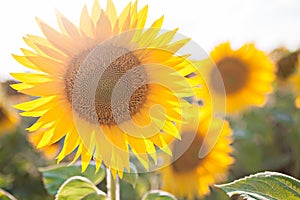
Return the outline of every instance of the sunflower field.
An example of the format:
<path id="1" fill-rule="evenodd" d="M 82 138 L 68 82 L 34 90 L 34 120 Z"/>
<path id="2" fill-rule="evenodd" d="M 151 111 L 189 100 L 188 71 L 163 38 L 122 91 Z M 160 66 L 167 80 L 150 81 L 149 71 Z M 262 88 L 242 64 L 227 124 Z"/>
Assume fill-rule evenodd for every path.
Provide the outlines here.
<path id="1" fill-rule="evenodd" d="M 82 200 L 102 199 L 117 200 L 216 200 L 254 200 L 300 200 L 300 50 L 290 49 L 280 46 L 273 47 L 271 51 L 262 50 L 254 41 L 245 42 L 237 47 L 229 41 L 218 42 L 208 53 L 192 38 L 183 35 L 185 29 L 165 28 L 167 15 L 152 19 L 151 5 L 142 5 L 137 1 L 129 2 L 120 11 L 112 0 L 105 2 L 95 0 L 92 5 L 84 6 L 78 16 L 79 22 L 75 23 L 56 10 L 57 28 L 37 17 L 36 22 L 42 34 L 20 34 L 25 43 L 20 52 L 9 52 L 21 70 L 9 70 L 9 78 L 1 78 L 0 89 L 0 199 L 7 200 Z"/>

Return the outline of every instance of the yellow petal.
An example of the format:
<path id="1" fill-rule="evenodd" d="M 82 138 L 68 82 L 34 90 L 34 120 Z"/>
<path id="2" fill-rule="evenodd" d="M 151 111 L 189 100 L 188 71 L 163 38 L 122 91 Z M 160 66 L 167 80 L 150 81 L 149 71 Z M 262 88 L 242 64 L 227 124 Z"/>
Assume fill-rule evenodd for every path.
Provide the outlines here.
<path id="1" fill-rule="evenodd" d="M 35 65 L 41 70 L 46 73 L 57 76 L 63 76 L 66 70 L 66 68 L 64 64 L 60 62 L 56 61 L 52 59 L 40 56 L 27 56 L 27 59 L 33 63 Z"/>
<path id="2" fill-rule="evenodd" d="M 69 123 L 67 122 L 71 122 L 70 117 L 61 117 L 61 118 L 56 120 L 52 126 L 52 127 L 56 129 L 54 129 L 54 133 L 50 141 L 49 140 L 49 144 L 53 144 L 57 142 L 62 139 L 62 137 L 68 134 L 69 134 L 70 131 L 75 128 L 72 125 L 68 126 L 65 125 Z"/>
<path id="3" fill-rule="evenodd" d="M 297 108 L 300 108 L 300 99 L 299 95 L 296 99 L 295 104 Z"/>
<path id="4" fill-rule="evenodd" d="M 48 56 L 55 59 L 59 61 L 66 61 L 67 59 L 67 57 L 61 53 L 53 49 L 46 46 L 44 46 L 40 44 L 36 44 L 37 47 Z"/>
<path id="5" fill-rule="evenodd" d="M 140 47 L 152 47 L 152 45 L 151 45 L 153 41 L 159 32 L 162 25 L 163 24 L 164 16 L 163 16 L 157 20 L 152 24 L 151 28 L 146 31 L 141 37 L 141 40 L 139 42 Z"/>
<path id="6" fill-rule="evenodd" d="M 162 34 L 158 37 L 152 42 L 151 46 L 156 47 L 158 47 L 166 45 L 171 42 L 175 35 L 178 30 L 178 28 L 177 28 L 172 31 L 168 31 L 168 32 Z"/>
<path id="7" fill-rule="evenodd" d="M 105 126 L 106 127 L 102 126 L 103 130 L 110 141 L 111 142 L 117 147 L 123 150 L 124 151 L 128 152 L 128 145 L 126 143 L 125 133 L 118 127 L 117 126 L 113 126 L 109 128 Z"/>
<path id="8" fill-rule="evenodd" d="M 101 13 L 100 17 L 96 25 L 96 41 L 98 42 L 102 42 L 107 39 L 112 35 L 112 27 L 111 23 L 109 19 L 105 14 L 106 13 Z"/>
<path id="9" fill-rule="evenodd" d="M 28 60 L 26 56 L 22 56 L 14 55 L 13 53 L 12 57 L 13 56 L 15 60 L 16 60 L 21 64 L 31 69 L 40 71 L 42 71 L 38 68 L 32 63 Z"/>
<path id="10" fill-rule="evenodd" d="M 107 3 L 106 13 L 108 17 L 109 18 L 112 25 L 113 26 L 117 18 L 117 13 L 114 5 L 112 0 L 108 0 Z"/>
<path id="11" fill-rule="evenodd" d="M 99 0 L 95 0 L 92 8 L 91 18 L 94 24 L 96 25 L 102 12 L 102 10 L 98 1 Z"/>
<path id="12" fill-rule="evenodd" d="M 144 27 L 146 22 L 148 10 L 148 5 L 147 5 L 139 11 L 137 18 L 137 23 L 136 28 L 139 29 L 145 28 Z"/>
<path id="13" fill-rule="evenodd" d="M 20 91 L 26 89 L 32 88 L 33 86 L 34 85 L 23 83 L 20 83 L 16 84 L 12 84 L 9 86 L 18 91 Z"/>
<path id="14" fill-rule="evenodd" d="M 157 159 L 155 146 L 153 145 L 152 141 L 146 140 L 145 139 L 146 149 L 147 147 L 147 152 L 151 157 L 153 160 L 156 165 L 157 163 Z"/>
<path id="15" fill-rule="evenodd" d="M 130 29 L 136 29 L 137 21 L 137 6 L 138 0 L 136 0 L 133 4 L 131 8 L 130 17 L 131 15 L 131 20 Z"/>
<path id="16" fill-rule="evenodd" d="M 92 154 L 83 146 L 81 155 L 82 167 L 82 172 L 84 172 L 87 168 L 92 158 Z"/>
<path id="17" fill-rule="evenodd" d="M 82 10 L 80 18 L 80 26 L 81 30 L 85 33 L 85 35 L 91 38 L 93 38 L 95 34 L 95 28 L 93 23 L 88 14 L 87 8 L 85 5 L 84 8 Z"/>
<path id="18" fill-rule="evenodd" d="M 77 134 L 73 131 L 69 133 L 68 133 L 65 138 L 64 140 L 64 144 L 62 149 L 60 153 L 57 157 L 59 163 L 65 156 L 66 156 L 73 152 L 77 146 L 78 146 L 80 141 Z"/>
<path id="19" fill-rule="evenodd" d="M 43 137 L 42 138 L 39 142 L 37 146 L 37 148 L 41 148 L 46 146 L 49 145 L 49 142 L 53 135 L 53 133 L 54 129 L 48 129 L 50 130 L 46 130 L 43 134 Z"/>
<path id="20" fill-rule="evenodd" d="M 10 75 L 16 79 L 24 83 L 33 84 L 47 82 L 51 80 L 50 77 L 44 74 L 39 74 L 23 73 L 11 73 Z"/>
<path id="21" fill-rule="evenodd" d="M 186 38 L 181 40 L 180 40 L 173 43 L 169 45 L 168 45 L 164 47 L 170 51 L 175 53 L 176 52 L 180 49 L 191 40 L 190 38 Z"/>
<path id="22" fill-rule="evenodd" d="M 55 96 L 51 96 L 49 97 L 44 97 L 35 99 L 27 102 L 21 103 L 17 105 L 14 106 L 14 108 L 25 111 L 29 111 L 34 109 L 49 102 L 54 100 L 55 98 Z"/>
<path id="23" fill-rule="evenodd" d="M 141 138 L 129 136 L 127 138 L 128 142 L 132 149 L 137 153 L 147 153 L 147 150 L 145 142 L 144 143 L 145 139 L 143 138 Z"/>
<path id="24" fill-rule="evenodd" d="M 120 15 L 118 19 L 119 23 L 120 31 L 121 29 L 123 33 L 124 32 L 128 30 L 129 30 L 130 26 L 130 22 L 131 20 L 130 15 L 131 1 L 124 9 Z"/>
<path id="25" fill-rule="evenodd" d="M 25 37 L 23 37 L 23 39 L 27 45 L 34 49 L 37 53 L 43 56 L 47 56 L 44 52 L 39 49 L 31 40 Z"/>
<path id="26" fill-rule="evenodd" d="M 138 159 L 144 168 L 147 170 L 149 169 L 149 162 L 148 155 L 145 153 L 137 153 L 133 148 L 132 150 L 134 154 Z"/>
<path id="27" fill-rule="evenodd" d="M 96 167 L 95 172 L 96 174 L 98 172 L 102 164 L 102 160 L 96 159 L 95 158 L 95 163 Z"/>
<path id="28" fill-rule="evenodd" d="M 74 162 L 77 161 L 82 152 L 83 146 L 82 142 L 81 144 L 80 142 L 79 145 L 77 149 L 76 153 L 73 159 L 70 164 L 76 163 Z"/>
<path id="29" fill-rule="evenodd" d="M 80 35 L 80 33 L 77 27 L 72 23 L 58 11 L 56 9 L 56 15 L 58 23 L 59 26 L 61 30 L 65 35 L 69 35 L 70 37 L 74 38 L 75 41 L 81 38 Z"/>
<path id="30" fill-rule="evenodd" d="M 63 95 L 65 94 L 64 89 L 64 85 L 63 80 L 59 81 L 57 79 L 57 81 L 41 83 L 37 85 L 22 89 L 17 87 L 14 86 L 16 85 L 12 85 L 13 88 L 25 94 L 27 94 L 33 96 L 48 96 L 59 95 Z M 19 83 L 18 86 L 20 85 Z"/>
<path id="31" fill-rule="evenodd" d="M 76 47 L 71 39 L 60 33 L 55 30 L 39 19 L 38 18 L 36 19 L 40 27 L 40 28 L 51 44 L 61 51 L 70 56 L 71 56 L 77 53 L 73 51 L 76 50 Z"/>
<path id="32" fill-rule="evenodd" d="M 31 35 L 27 35 L 28 39 L 39 49 L 45 54 L 50 57 L 60 61 L 64 61 L 68 58 L 67 57 L 65 54 L 54 47 L 53 46 L 53 45 L 49 43 L 49 41 L 44 38 L 38 37 L 40 36 Z"/>
<path id="33" fill-rule="evenodd" d="M 165 124 L 163 128 L 161 129 L 165 132 L 173 136 L 178 139 L 181 139 L 181 135 L 180 135 L 178 130 L 175 125 L 171 122 L 169 121 L 165 121 Z"/>
<path id="34" fill-rule="evenodd" d="M 113 30 L 113 35 L 118 35 L 120 33 L 119 24 L 119 19 L 117 19 L 114 25 Z"/>

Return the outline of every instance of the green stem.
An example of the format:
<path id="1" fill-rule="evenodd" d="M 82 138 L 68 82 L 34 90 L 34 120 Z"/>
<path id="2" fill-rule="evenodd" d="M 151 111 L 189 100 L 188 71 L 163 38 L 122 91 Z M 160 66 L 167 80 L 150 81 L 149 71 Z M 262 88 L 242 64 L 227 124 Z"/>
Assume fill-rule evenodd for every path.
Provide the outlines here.
<path id="1" fill-rule="evenodd" d="M 0 193 L 2 198 L 0 199 L 4 198 L 2 199 L 7 199 L 8 198 L 10 200 L 17 200 L 14 196 L 7 192 L 1 189 L 0 188 Z"/>
<path id="2" fill-rule="evenodd" d="M 114 180 L 114 178 L 109 169 L 107 167 L 107 173 L 106 177 L 107 183 L 107 199 L 110 200 L 120 200 L 120 191 L 119 180 L 118 175 Z"/>

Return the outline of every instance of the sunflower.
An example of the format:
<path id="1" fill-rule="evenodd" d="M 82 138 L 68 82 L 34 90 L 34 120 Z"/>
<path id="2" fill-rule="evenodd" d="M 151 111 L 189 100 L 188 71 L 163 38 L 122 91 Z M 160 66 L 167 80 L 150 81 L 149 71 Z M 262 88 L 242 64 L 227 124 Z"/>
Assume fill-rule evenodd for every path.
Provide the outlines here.
<path id="1" fill-rule="evenodd" d="M 175 140 L 172 144 L 172 150 L 173 156 L 170 165 L 161 170 L 162 180 L 162 189 L 171 193 L 178 197 L 193 199 L 196 197 L 200 197 L 200 198 L 209 193 L 209 186 L 217 182 L 222 181 L 226 178 L 226 175 L 230 166 L 234 160 L 230 155 L 233 150 L 230 145 L 233 141 L 232 136 L 232 132 L 227 121 L 216 118 L 212 118 L 204 115 L 200 121 L 197 132 L 193 132 L 189 127 L 183 127 L 181 131 L 182 133 L 182 141 Z"/>
<path id="2" fill-rule="evenodd" d="M 170 153 L 167 144 L 176 138 L 180 138 L 178 130 L 181 125 L 189 115 L 198 115 L 191 108 L 185 98 L 199 94 L 199 77 L 188 78 L 189 74 L 194 73 L 195 67 L 186 57 L 175 54 L 178 50 L 188 42 L 188 38 L 174 41 L 177 29 L 170 31 L 162 31 L 163 16 L 156 20 L 149 29 L 144 29 L 147 16 L 148 7 L 144 6 L 141 10 L 137 10 L 137 1 L 126 6 L 118 17 L 113 1 L 108 0 L 106 11 L 102 10 L 97 0 L 95 0 L 90 16 L 85 5 L 82 11 L 79 28 L 68 20 L 60 13 L 56 13 L 61 32 L 55 30 L 38 18 L 37 21 L 46 38 L 27 34 L 24 40 L 34 51 L 22 49 L 24 56 L 14 55 L 15 59 L 23 65 L 36 71 L 35 73 L 12 73 L 13 77 L 22 82 L 11 86 L 22 93 L 40 97 L 34 100 L 17 105 L 16 108 L 24 111 L 21 115 L 40 118 L 27 130 L 31 132 L 40 130 L 44 133 L 37 145 L 38 149 L 53 144 L 60 140 L 64 140 L 62 149 L 57 157 L 59 162 L 75 150 L 74 162 L 81 156 L 82 170 L 86 169 L 91 159 L 96 160 L 96 169 L 99 169 L 102 162 L 110 169 L 114 176 L 118 173 L 121 178 L 124 170 L 129 170 L 129 152 L 133 153 L 148 170 L 149 156 L 156 162 L 156 151 L 158 147 L 165 152 Z"/>
<path id="3" fill-rule="evenodd" d="M 15 129 L 19 123 L 20 122 L 20 118 L 18 114 L 7 102 L 6 96 L 1 91 L 0 94 L 0 135 L 5 134 L 3 133 L 9 132 Z M 2 89 L 1 86 L 0 89 Z"/>
<path id="4" fill-rule="evenodd" d="M 272 82 L 275 78 L 275 69 L 273 64 L 263 51 L 258 50 L 253 44 L 246 44 L 237 50 L 233 50 L 230 45 L 230 43 L 223 43 L 216 47 L 209 55 L 215 64 L 209 65 L 202 69 L 201 69 L 205 75 L 203 76 L 207 78 L 208 89 L 211 94 L 215 98 L 216 102 L 214 106 L 218 110 L 222 109 L 223 104 L 218 102 L 219 98 L 222 102 L 225 97 L 226 103 L 226 112 L 229 114 L 236 113 L 252 105 L 259 106 L 263 106 L 266 101 L 266 95 L 272 91 Z"/>

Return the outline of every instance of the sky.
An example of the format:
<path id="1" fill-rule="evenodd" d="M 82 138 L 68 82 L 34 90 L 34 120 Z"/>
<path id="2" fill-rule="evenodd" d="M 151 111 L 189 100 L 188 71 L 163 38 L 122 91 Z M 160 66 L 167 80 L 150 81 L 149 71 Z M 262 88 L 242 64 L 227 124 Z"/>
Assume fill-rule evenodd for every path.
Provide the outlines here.
<path id="1" fill-rule="evenodd" d="M 254 42 L 259 49 L 269 52 L 275 48 L 282 46 L 286 47 L 292 51 L 300 48 L 300 0 L 183 0 L 139 0 L 139 9 L 148 4 L 149 7 L 147 28 L 155 20 L 164 14 L 164 29 L 170 29 L 179 28 L 179 33 L 191 38 L 207 52 L 210 52 L 216 45 L 229 40 L 236 49 L 247 42 Z M 79 18 L 82 7 L 86 4 L 90 11 L 94 1 L 95 0 L 10 0 L 3 2 L 0 8 L 0 23 L 1 27 L 0 31 L 1 35 L 0 40 L 0 80 L 9 79 L 10 77 L 9 72 L 23 72 L 27 69 L 14 60 L 11 54 L 21 55 L 20 48 L 28 48 L 22 39 L 27 33 L 42 36 L 34 17 L 38 17 L 52 26 L 58 29 L 55 16 L 55 10 L 59 10 L 62 13 L 75 24 L 79 24 Z M 114 0 L 118 13 L 125 7 L 129 0 Z M 106 0 L 99 0 L 101 7 L 106 8 Z"/>

